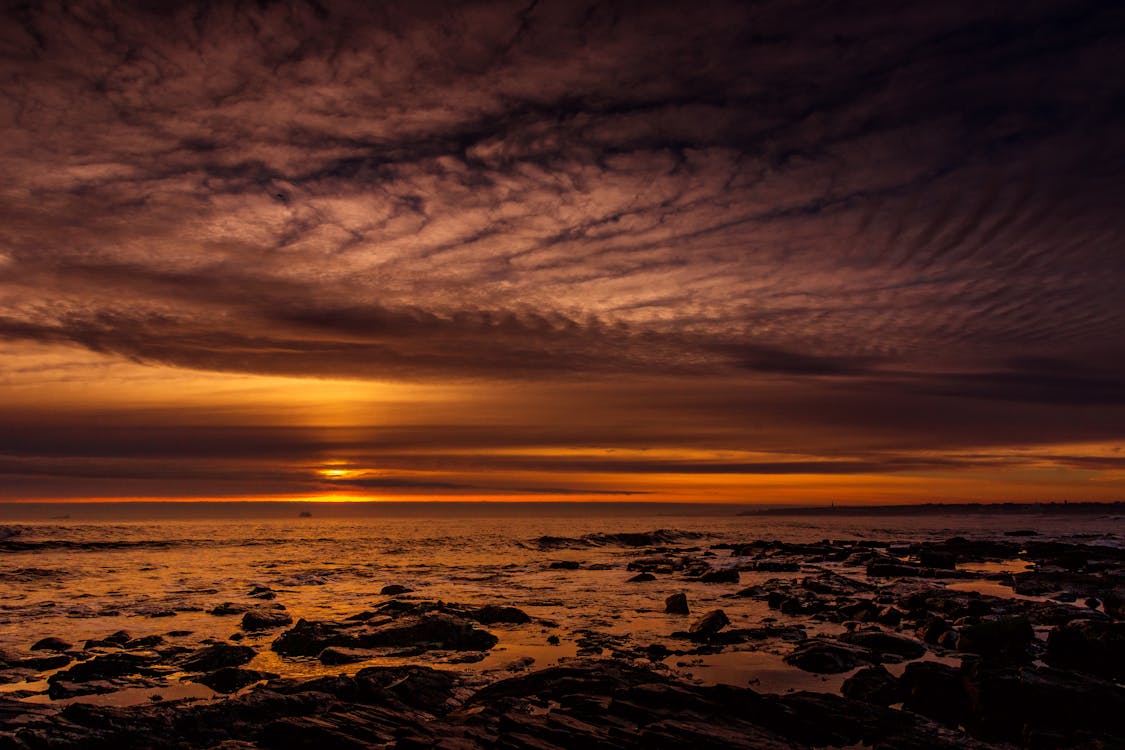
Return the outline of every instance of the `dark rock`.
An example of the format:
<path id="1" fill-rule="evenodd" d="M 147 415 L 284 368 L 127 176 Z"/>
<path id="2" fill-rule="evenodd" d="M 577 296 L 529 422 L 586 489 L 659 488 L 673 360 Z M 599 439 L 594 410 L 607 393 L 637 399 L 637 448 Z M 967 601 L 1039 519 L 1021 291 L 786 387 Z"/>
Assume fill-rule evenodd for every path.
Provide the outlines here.
<path id="1" fill-rule="evenodd" d="M 31 648 L 32 651 L 45 650 L 62 652 L 67 651 L 73 648 L 73 644 L 60 638 L 54 637 L 46 637 L 36 642 Z"/>
<path id="2" fill-rule="evenodd" d="M 918 659 L 926 653 L 926 648 L 922 643 L 902 635 L 878 630 L 865 630 L 841 634 L 838 639 L 845 643 L 858 646 L 882 653 L 894 654 L 907 659 Z"/>
<path id="3" fill-rule="evenodd" d="M 1013 537 L 1030 537 L 1039 535 L 1038 531 L 1028 529 L 1026 530 L 1012 530 L 1004 532 L 1004 536 Z"/>
<path id="4" fill-rule="evenodd" d="M 229 602 L 224 602 L 211 609 L 209 613 L 213 615 L 220 616 L 242 614 L 249 608 L 245 605 Z"/>
<path id="5" fill-rule="evenodd" d="M 413 589 L 399 584 L 391 584 L 383 587 L 380 591 L 380 595 L 387 596 L 395 596 L 413 592 Z"/>
<path id="6" fill-rule="evenodd" d="M 733 568 L 727 568 L 725 569 L 712 570 L 705 573 L 700 577 L 700 581 L 704 583 L 738 583 L 740 580 L 740 574 L 738 570 Z"/>
<path id="7" fill-rule="evenodd" d="M 495 605 L 486 605 L 469 613 L 470 618 L 480 623 L 488 625 L 493 624 L 525 624 L 531 622 L 531 617 L 524 611 L 515 607 Z"/>
<path id="8" fill-rule="evenodd" d="M 818 638 L 808 640 L 798 645 L 794 651 L 783 658 L 786 663 L 805 671 L 823 674 L 835 674 L 849 671 L 862 664 L 873 664 L 879 661 L 872 651 L 864 648 Z"/>
<path id="9" fill-rule="evenodd" d="M 968 714 L 967 701 L 957 668 L 937 662 L 916 661 L 907 665 L 899 682 L 900 694 L 905 709 L 954 727 L 964 722 Z"/>
<path id="10" fill-rule="evenodd" d="M 884 625 L 895 627 L 902 623 L 903 617 L 903 612 L 892 606 L 887 606 L 879 610 L 875 616 L 876 621 Z"/>
<path id="11" fill-rule="evenodd" d="M 690 614 L 686 593 L 677 593 L 669 596 L 665 599 L 665 612 L 669 614 L 687 615 Z"/>
<path id="12" fill-rule="evenodd" d="M 693 623 L 690 627 L 688 632 L 690 637 L 695 640 L 706 640 L 712 638 L 731 623 L 725 612 L 720 609 L 715 609 L 705 614 Z"/>
<path id="13" fill-rule="evenodd" d="M 960 628 L 956 642 L 956 650 L 990 656 L 1022 657 L 1026 655 L 1028 647 L 1034 638 L 1034 631 L 1027 617 L 1006 617 L 965 625 Z"/>
<path id="14" fill-rule="evenodd" d="M 128 641 L 123 647 L 127 650 L 147 649 L 163 644 L 165 640 L 162 635 L 153 634 Z"/>
<path id="15" fill-rule="evenodd" d="M 9 666 L 13 668 L 19 668 L 32 669 L 36 671 L 46 671 L 63 667 L 71 663 L 73 660 L 71 656 L 67 654 L 55 654 L 50 656 L 39 656 L 20 659 L 8 662 Z"/>
<path id="16" fill-rule="evenodd" d="M 758 560 L 750 564 L 748 569 L 760 572 L 773 572 L 777 573 L 788 572 L 799 572 L 800 568 L 799 562 L 791 561 Z"/>
<path id="17" fill-rule="evenodd" d="M 489 650 L 499 641 L 494 635 L 474 627 L 467 620 L 451 614 L 432 612 L 420 615 L 408 615 L 394 620 L 373 625 L 365 623 L 343 625 L 336 623 L 299 620 L 294 627 L 277 638 L 270 648 L 284 655 L 296 655 L 315 656 L 331 645 L 349 648 L 369 648 L 415 646 L 453 650 Z"/>
<path id="18" fill-rule="evenodd" d="M 950 570 L 955 569 L 957 560 L 956 555 L 949 552 L 930 549 L 923 549 L 918 554 L 919 563 L 924 567 L 937 569 Z"/>
<path id="19" fill-rule="evenodd" d="M 897 679 L 887 671 L 883 665 L 861 669 L 844 681 L 840 691 L 845 697 L 885 706 L 902 701 L 902 693 Z"/>
<path id="20" fill-rule="evenodd" d="M 317 657 L 323 664 L 330 665 L 340 665 L 349 664 L 372 659 L 381 654 L 369 649 L 362 649 L 338 647 L 332 646 L 324 649 Z"/>
<path id="21" fill-rule="evenodd" d="M 292 624 L 294 618 L 286 612 L 278 610 L 255 608 L 245 612 L 241 622 L 242 629 L 248 631 L 269 629 Z"/>
<path id="22" fill-rule="evenodd" d="M 113 678 L 137 674 L 152 674 L 152 668 L 160 658 L 158 654 L 151 652 L 119 652 L 100 655 L 86 661 L 77 663 L 64 671 L 58 672 L 48 678 L 48 682 L 63 682 L 76 683 Z"/>
<path id="23" fill-rule="evenodd" d="M 277 674 L 273 673 L 237 667 L 224 667 L 215 671 L 193 678 L 195 682 L 203 684 L 217 692 L 225 694 L 235 692 L 254 683 L 264 680 L 278 678 Z"/>
<path id="24" fill-rule="evenodd" d="M 554 561 L 549 564 L 549 569 L 570 570 L 576 570 L 581 567 L 581 563 L 577 561 L 564 560 L 566 561 Z"/>
<path id="25" fill-rule="evenodd" d="M 651 573 L 645 572 L 641 572 L 626 580 L 631 583 L 650 582 L 656 580 L 656 576 Z"/>
<path id="26" fill-rule="evenodd" d="M 964 724 L 983 738 L 1020 742 L 1030 734 L 1058 734 L 1073 738 L 1077 732 L 1107 738 L 1121 738 L 1125 713 L 1125 690 L 1111 682 L 1079 673 L 1050 668 L 999 664 L 984 659 L 967 661 L 960 673 L 969 705 L 969 716 Z"/>
<path id="27" fill-rule="evenodd" d="M 245 664 L 254 658 L 256 652 L 251 646 L 233 645 L 222 643 L 216 643 L 197 650 L 181 661 L 181 666 L 187 671 L 210 672 L 226 667 L 236 667 Z"/>
<path id="28" fill-rule="evenodd" d="M 1078 670 L 1109 679 L 1125 679 L 1125 623 L 1094 620 L 1076 620 L 1054 628 L 1048 635 L 1045 659 L 1052 667 Z"/>

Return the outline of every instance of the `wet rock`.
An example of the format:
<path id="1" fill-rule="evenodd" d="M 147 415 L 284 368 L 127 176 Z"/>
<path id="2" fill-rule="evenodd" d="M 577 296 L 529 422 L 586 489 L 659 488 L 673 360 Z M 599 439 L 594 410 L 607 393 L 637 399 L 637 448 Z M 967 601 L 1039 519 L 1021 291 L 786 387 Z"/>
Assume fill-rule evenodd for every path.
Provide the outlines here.
<path id="1" fill-rule="evenodd" d="M 880 665 L 861 669 L 843 682 L 841 692 L 845 697 L 885 706 L 902 701 L 902 692 L 897 680 L 884 666 Z"/>
<path id="2" fill-rule="evenodd" d="M 48 656 L 35 656 L 24 658 L 19 658 L 8 655 L 1 660 L 7 669 L 27 669 L 39 672 L 57 669 L 65 666 L 73 661 L 72 657 L 68 654 L 55 654 Z"/>
<path id="3" fill-rule="evenodd" d="M 133 638 L 127 631 L 120 630 L 102 639 L 88 639 L 84 645 L 84 649 L 88 650 L 94 648 L 121 648 Z"/>
<path id="4" fill-rule="evenodd" d="M 247 597 L 265 600 L 272 600 L 276 598 L 276 593 L 270 586 L 254 585 L 247 595 Z"/>
<path id="5" fill-rule="evenodd" d="M 746 569 L 761 572 L 771 572 L 775 573 L 792 572 L 797 572 L 801 569 L 798 562 L 792 561 L 758 560 L 749 564 Z"/>
<path id="6" fill-rule="evenodd" d="M 801 587 L 813 593 L 838 597 L 858 595 L 872 590 L 874 586 L 870 583 L 829 571 L 823 571 L 816 575 L 803 578 L 800 583 Z"/>
<path id="7" fill-rule="evenodd" d="M 465 619 L 451 614 L 431 612 L 421 615 L 408 615 L 380 624 L 315 622 L 302 619 L 290 630 L 278 637 L 271 646 L 273 650 L 284 655 L 296 655 L 315 656 L 331 645 L 349 648 L 370 648 L 416 646 L 452 650 L 489 650 L 499 641 L 493 634 L 475 627 Z"/>
<path id="8" fill-rule="evenodd" d="M 222 643 L 217 643 L 202 648 L 194 652 L 180 662 L 181 666 L 187 671 L 211 672 L 224 667 L 236 667 L 245 664 L 254 658 L 256 652 L 251 646 L 234 645 Z"/>
<path id="9" fill-rule="evenodd" d="M 703 574 L 699 580 L 704 583 L 738 583 L 740 580 L 740 574 L 738 570 L 733 568 L 728 568 L 724 569 L 712 570 Z"/>
<path id="10" fill-rule="evenodd" d="M 968 660 L 960 672 L 970 710 L 965 725 L 983 738 L 1020 742 L 1030 735 L 1060 735 L 1065 741 L 1058 744 L 1075 744 L 1076 735 L 1086 735 L 1090 747 L 1107 746 L 1094 743 L 1091 738 L 1099 736 L 1106 740 L 1121 737 L 1125 712 L 1125 690 L 1112 682 L 1080 673 L 1050 668 L 998 664 L 992 660 Z"/>
<path id="11" fill-rule="evenodd" d="M 1045 659 L 1052 667 L 1078 670 L 1109 679 L 1125 679 L 1125 623 L 1096 620 L 1076 620 L 1054 628 L 1048 635 Z"/>
<path id="12" fill-rule="evenodd" d="M 928 568 L 947 570 L 953 570 L 956 566 L 957 560 L 957 556 L 950 552 L 931 549 L 922 549 L 918 554 L 919 562 L 921 566 Z"/>
<path id="13" fill-rule="evenodd" d="M 220 616 L 243 614 L 249 607 L 245 605 L 231 602 L 224 602 L 211 609 L 209 613 L 213 615 Z"/>
<path id="14" fill-rule="evenodd" d="M 525 624 L 531 622 L 531 617 L 524 611 L 515 607 L 496 605 L 486 605 L 467 613 L 470 618 L 480 623 L 488 625 L 493 624 Z"/>
<path id="15" fill-rule="evenodd" d="M 903 620 L 903 613 L 894 606 L 887 606 L 879 610 L 875 616 L 876 621 L 884 625 L 892 627 L 898 626 Z"/>
<path id="16" fill-rule="evenodd" d="M 380 595 L 385 596 L 395 596 L 413 592 L 413 589 L 403 585 L 397 584 L 391 584 L 382 587 L 380 591 Z"/>
<path id="17" fill-rule="evenodd" d="M 32 651 L 46 650 L 53 651 L 64 652 L 73 648 L 73 644 L 60 638 L 54 637 L 46 637 L 36 642 L 31 648 Z"/>
<path id="18" fill-rule="evenodd" d="M 725 612 L 719 608 L 708 612 L 694 622 L 690 627 L 688 632 L 690 637 L 695 640 L 707 640 L 713 637 L 730 624 L 730 621 Z"/>
<path id="19" fill-rule="evenodd" d="M 669 596 L 665 599 L 665 613 L 671 614 L 684 615 L 690 614 L 686 593 L 677 593 Z"/>
<path id="20" fill-rule="evenodd" d="M 886 654 L 893 654 L 908 659 L 917 659 L 924 655 L 927 649 L 923 644 L 906 636 L 879 630 L 862 630 L 839 635 L 839 641 Z"/>
<path id="21" fill-rule="evenodd" d="M 563 561 L 554 561 L 549 564 L 549 569 L 566 570 L 576 570 L 581 567 L 581 563 L 579 561 L 565 560 Z"/>
<path id="22" fill-rule="evenodd" d="M 907 665 L 899 682 L 900 694 L 904 708 L 942 723 L 953 726 L 963 723 L 968 715 L 967 700 L 957 668 L 937 662 L 916 661 Z"/>
<path id="23" fill-rule="evenodd" d="M 226 694 L 234 692 L 260 681 L 277 678 L 277 674 L 268 672 L 231 666 L 221 668 L 215 671 L 193 678 L 194 681 L 205 685 L 216 692 Z"/>
<path id="24" fill-rule="evenodd" d="M 798 645 L 794 651 L 784 657 L 786 663 L 805 671 L 822 674 L 835 674 L 849 671 L 862 664 L 875 664 L 878 660 L 874 652 L 864 648 L 822 639 L 810 639 Z"/>
<path id="25" fill-rule="evenodd" d="M 650 582 L 656 580 L 656 576 L 651 573 L 645 572 L 641 572 L 627 579 L 627 582 L 631 583 Z"/>
<path id="26" fill-rule="evenodd" d="M 1018 658 L 1026 655 L 1029 646 L 1034 639 L 1034 631 L 1027 617 L 1006 617 L 964 625 L 959 629 L 956 644 L 956 650 L 994 657 L 1000 656 Z"/>
<path id="27" fill-rule="evenodd" d="M 262 609 L 257 608 L 246 611 L 242 619 L 241 624 L 242 629 L 247 631 L 262 630 L 286 626 L 292 624 L 294 618 L 286 612 L 272 609 Z"/>
<path id="28" fill-rule="evenodd" d="M 1048 596 L 1062 592 L 1071 593 L 1078 597 L 1098 595 L 1106 586 L 1106 580 L 1100 575 L 1062 571 L 1032 571 L 1017 574 L 1012 577 L 1013 589 L 1016 593 L 1032 596 Z"/>
<path id="29" fill-rule="evenodd" d="M 97 656 L 89 660 L 77 663 L 64 671 L 58 672 L 48 678 L 48 682 L 63 682 L 76 683 L 113 678 L 137 674 L 154 674 L 153 666 L 160 660 L 160 656 L 154 652 L 117 652 Z"/>
<path id="30" fill-rule="evenodd" d="M 381 653 L 368 649 L 364 649 L 337 647 L 330 646 L 322 651 L 318 656 L 319 661 L 324 664 L 329 665 L 341 665 L 354 663 L 373 659 Z"/>
<path id="31" fill-rule="evenodd" d="M 160 635 L 155 634 L 133 639 L 124 644 L 124 649 L 129 650 L 148 649 L 165 643 L 165 639 Z"/>

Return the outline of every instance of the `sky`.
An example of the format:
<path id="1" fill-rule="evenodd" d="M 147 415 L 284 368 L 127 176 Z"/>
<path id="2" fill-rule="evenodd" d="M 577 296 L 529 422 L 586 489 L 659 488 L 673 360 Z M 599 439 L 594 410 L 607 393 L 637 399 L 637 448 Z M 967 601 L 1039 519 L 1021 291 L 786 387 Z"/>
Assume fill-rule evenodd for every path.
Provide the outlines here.
<path id="1" fill-rule="evenodd" d="M 472 499 L 852 503 L 1125 499 L 1125 76 L 1125 5 L 1109 1 L 835 2 L 322 2 L 6 2 L 0 36 L 0 502 L 61 499 Z"/>

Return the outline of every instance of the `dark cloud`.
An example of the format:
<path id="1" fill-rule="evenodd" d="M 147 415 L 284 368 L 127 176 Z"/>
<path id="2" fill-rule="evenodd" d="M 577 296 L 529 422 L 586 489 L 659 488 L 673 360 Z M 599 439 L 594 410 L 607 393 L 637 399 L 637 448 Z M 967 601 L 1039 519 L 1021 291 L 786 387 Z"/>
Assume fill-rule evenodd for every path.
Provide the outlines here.
<path id="1" fill-rule="evenodd" d="M 801 452 L 799 457 L 695 461 L 627 460 L 614 465 L 622 473 L 856 473 L 942 470 L 945 460 L 897 452 L 1120 439 L 1125 391 L 1125 214 L 1125 82 L 1113 72 L 1125 54 L 1125 7 L 1096 1 L 823 4 L 772 0 L 764 2 L 93 3 L 6 5 L 0 32 L 0 347 L 68 347 L 153 366 L 211 372 L 404 382 L 492 384 L 504 394 L 487 414 L 527 413 L 527 423 L 462 416 L 345 440 L 246 424 L 193 425 L 178 412 L 167 425 L 112 413 L 96 437 L 57 406 L 32 415 L 0 408 L 0 420 L 23 426 L 19 438 L 0 436 L 0 454 L 25 457 L 166 456 L 312 462 L 324 452 L 412 447 L 619 446 Z M 459 476 L 433 479 L 435 490 L 495 485 Z M 610 463 L 543 462 L 551 471 L 608 470 Z"/>

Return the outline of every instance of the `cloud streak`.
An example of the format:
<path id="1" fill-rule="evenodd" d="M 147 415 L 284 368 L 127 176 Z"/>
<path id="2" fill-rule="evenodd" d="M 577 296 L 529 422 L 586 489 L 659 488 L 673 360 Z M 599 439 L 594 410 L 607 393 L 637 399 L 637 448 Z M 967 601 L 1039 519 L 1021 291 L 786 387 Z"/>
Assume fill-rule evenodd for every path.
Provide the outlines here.
<path id="1" fill-rule="evenodd" d="M 0 170 L 0 345 L 15 353 L 39 346 L 181 372 L 472 386 L 476 400 L 455 417 L 410 426 L 418 445 L 445 448 L 444 429 L 485 436 L 479 448 L 621 446 L 712 450 L 712 460 L 539 462 L 543 472 L 698 475 L 888 474 L 977 468 L 916 451 L 1125 440 L 1125 301 L 1125 222 L 1117 199 L 1125 189 L 1125 87 L 1110 71 L 1125 48 L 1125 12 L 1110 3 L 1059 2 L 826 7 L 819 3 L 330 3 L 24 4 L 7 8 L 0 33 Z M 54 458 L 179 449 L 184 460 L 244 452 L 223 430 L 243 429 L 255 461 L 304 461 L 345 446 L 374 456 L 382 442 L 369 434 L 354 445 L 266 431 L 252 414 L 239 425 L 158 426 L 110 409 L 107 441 L 44 426 L 4 445 L 0 454 Z M 480 477 L 440 476 L 414 480 L 417 490 L 496 487 Z M 0 417 L 11 424 L 66 422 L 66 411 L 19 412 L 13 403 Z M 725 460 L 722 451 L 786 451 L 788 459 Z M 524 470 L 507 459 L 481 455 L 496 472 Z M 278 487 L 305 481 L 284 469 Z"/>

